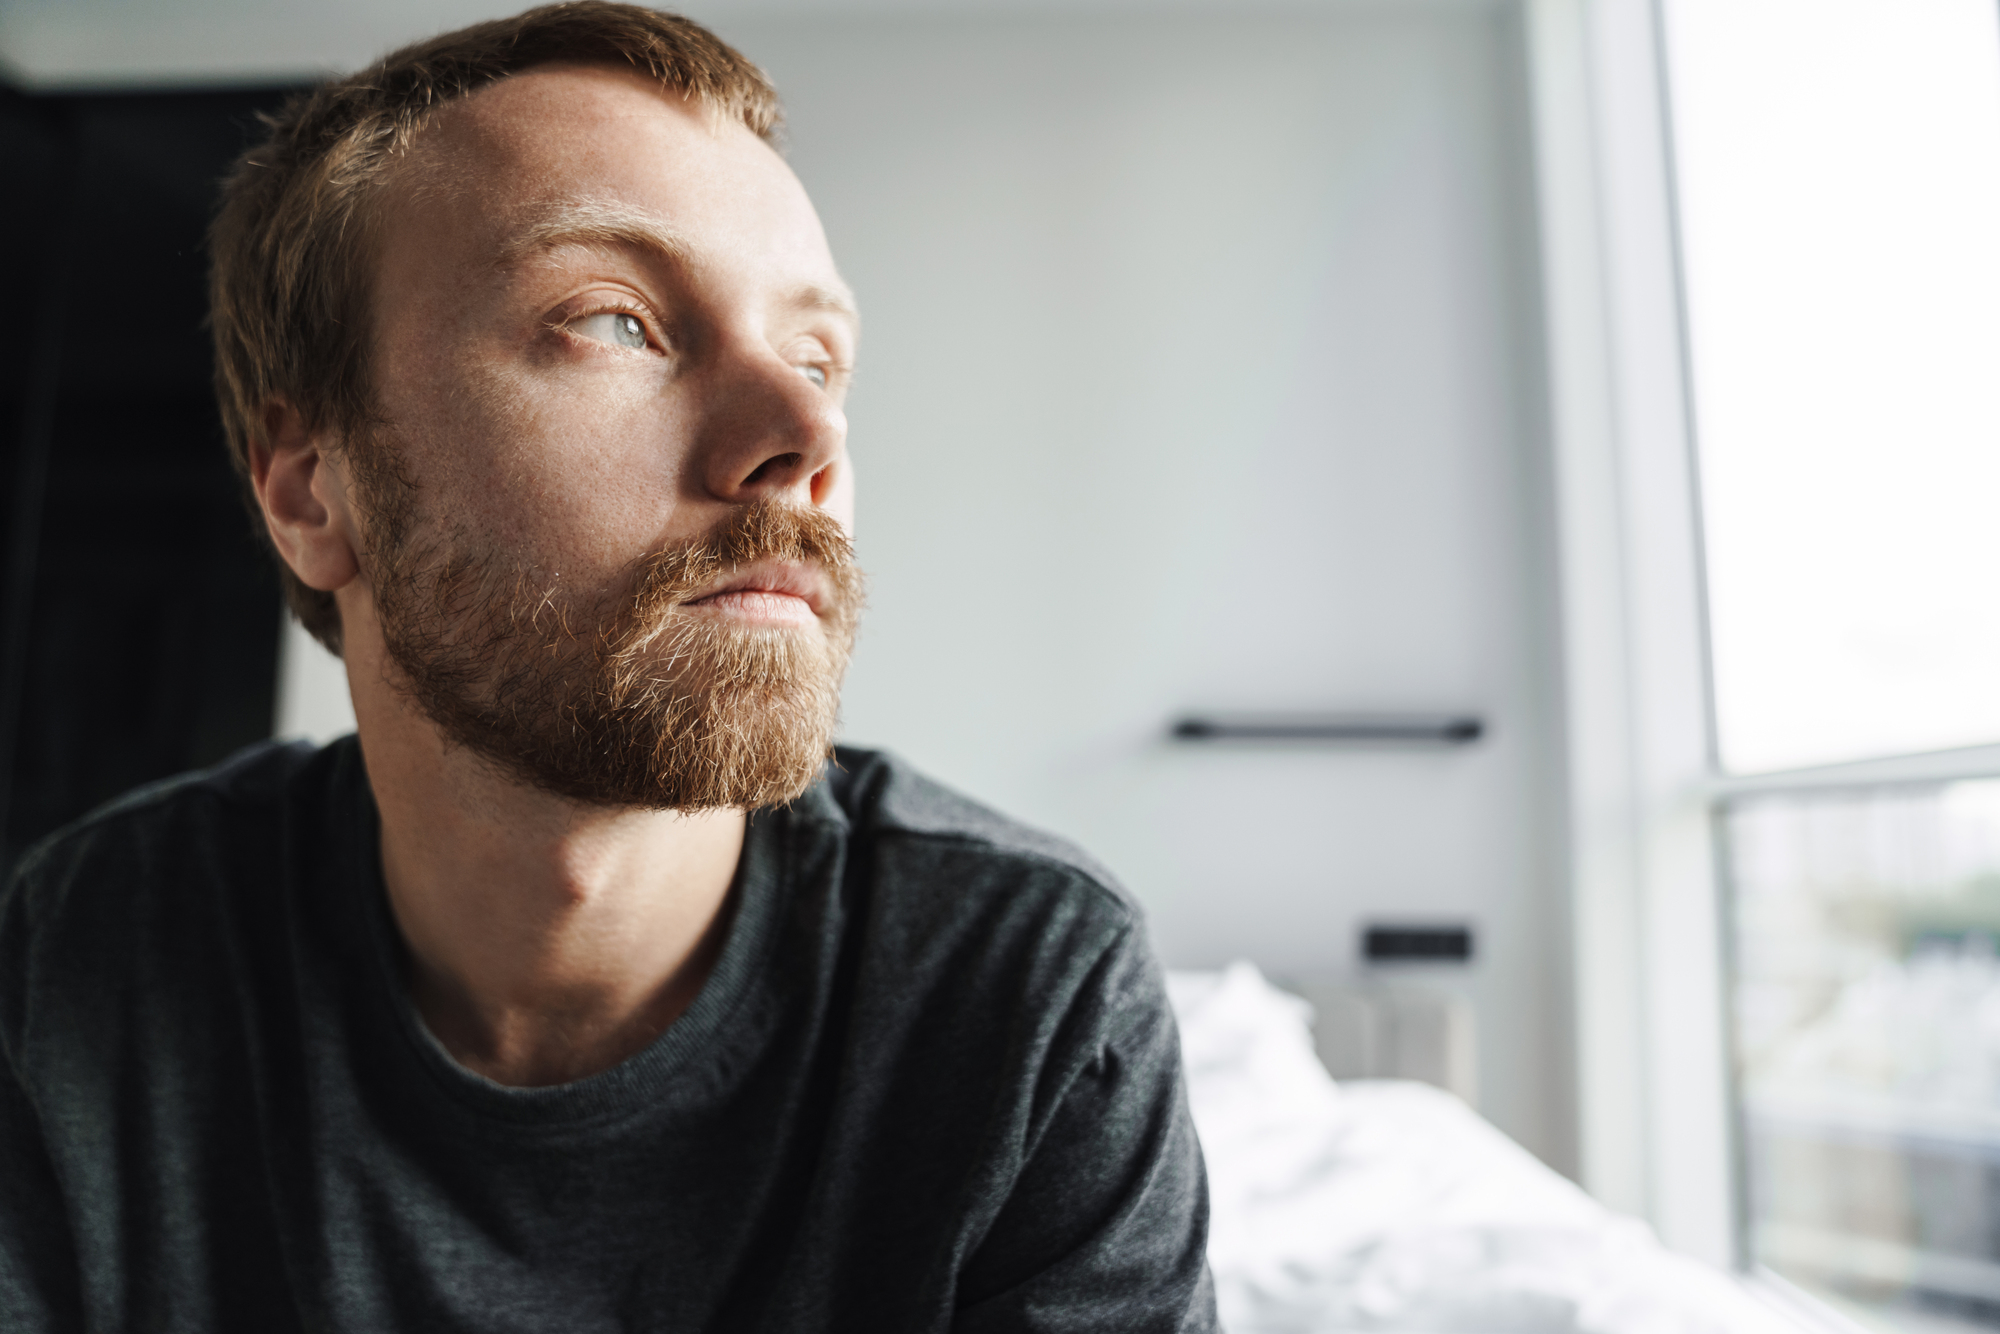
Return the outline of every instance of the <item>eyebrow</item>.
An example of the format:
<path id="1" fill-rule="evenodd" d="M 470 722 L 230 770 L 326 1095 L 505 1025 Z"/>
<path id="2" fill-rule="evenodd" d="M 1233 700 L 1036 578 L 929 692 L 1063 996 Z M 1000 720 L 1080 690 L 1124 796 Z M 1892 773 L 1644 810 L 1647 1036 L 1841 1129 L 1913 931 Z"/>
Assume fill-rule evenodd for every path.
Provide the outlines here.
<path id="1" fill-rule="evenodd" d="M 818 284 L 805 284 L 794 290 L 790 304 L 796 309 L 823 310 L 840 315 L 858 329 L 860 322 L 858 307 L 851 291 L 844 286 L 834 287 Z"/>
<path id="2" fill-rule="evenodd" d="M 586 200 L 551 205 L 506 242 L 495 261 L 495 268 L 509 268 L 534 255 L 565 245 L 589 245 L 625 248 L 653 254 L 674 263 L 686 263 L 693 251 L 686 238 L 654 215 L 616 202 Z"/>
<path id="3" fill-rule="evenodd" d="M 566 245 L 618 247 L 650 254 L 674 264 L 686 264 L 694 252 L 687 239 L 657 216 L 617 202 L 586 200 L 554 204 L 540 213 L 504 245 L 495 261 L 495 268 L 507 269 L 530 257 Z M 842 316 L 857 330 L 861 321 L 855 297 L 846 286 L 806 283 L 792 290 L 789 303 L 794 309 L 827 311 Z"/>

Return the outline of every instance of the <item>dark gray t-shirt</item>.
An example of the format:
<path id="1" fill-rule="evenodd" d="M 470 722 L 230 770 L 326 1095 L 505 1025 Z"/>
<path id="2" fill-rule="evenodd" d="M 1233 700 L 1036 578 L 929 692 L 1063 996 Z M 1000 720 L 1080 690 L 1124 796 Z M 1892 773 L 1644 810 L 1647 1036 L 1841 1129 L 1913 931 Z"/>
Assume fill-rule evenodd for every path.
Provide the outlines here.
<path id="1" fill-rule="evenodd" d="M 602 1074 L 551 1089 L 507 1089 L 455 1065 L 413 1013 L 379 870 L 377 817 L 353 738 L 325 748 L 262 746 L 215 770 L 138 792 L 59 835 L 25 859 L 0 909 L 0 1330 L 275 1331 L 918 1330 L 1213 1330 L 1205 1251 L 1204 1172 L 1181 1085 L 1176 1029 L 1134 905 L 1069 846 L 1010 823 L 873 753 L 843 751 L 823 782 L 790 807 L 753 815 L 729 904 L 728 940 L 694 1005 L 646 1050 Z"/>

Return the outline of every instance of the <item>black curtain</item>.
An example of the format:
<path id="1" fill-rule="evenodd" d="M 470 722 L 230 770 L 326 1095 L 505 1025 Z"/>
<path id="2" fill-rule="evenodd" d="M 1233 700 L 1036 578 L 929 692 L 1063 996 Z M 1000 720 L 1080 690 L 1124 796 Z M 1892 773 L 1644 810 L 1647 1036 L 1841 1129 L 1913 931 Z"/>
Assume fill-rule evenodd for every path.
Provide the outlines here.
<path id="1" fill-rule="evenodd" d="M 284 89 L 200 93 L 30 96 L 0 89 L 0 165 L 11 188 L 0 210 L 0 255 L 6 256 L 8 318 L 0 321 L 0 525 L 0 874 L 39 837 L 136 785 L 215 761 L 271 731 L 281 595 L 229 465 L 211 389 L 212 359 L 206 327 L 204 234 L 222 173 L 256 130 L 255 112 L 277 105 Z"/>

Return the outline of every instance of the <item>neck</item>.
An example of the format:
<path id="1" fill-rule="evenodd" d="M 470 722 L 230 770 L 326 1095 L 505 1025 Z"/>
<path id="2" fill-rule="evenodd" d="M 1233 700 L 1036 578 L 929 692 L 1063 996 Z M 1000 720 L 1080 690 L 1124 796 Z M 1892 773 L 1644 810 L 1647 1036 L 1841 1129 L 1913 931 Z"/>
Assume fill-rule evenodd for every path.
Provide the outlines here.
<path id="1" fill-rule="evenodd" d="M 567 1082 L 608 1068 L 645 1047 L 694 1001 L 718 954 L 726 926 L 725 901 L 741 851 L 745 820 L 737 809 L 689 814 L 587 806 L 525 786 L 445 739 L 392 685 L 379 640 L 355 624 L 344 646 L 366 768 L 381 813 L 383 869 L 395 921 L 410 950 L 412 998 L 429 1029 L 460 1064 L 505 1085 L 538 1086 Z"/>

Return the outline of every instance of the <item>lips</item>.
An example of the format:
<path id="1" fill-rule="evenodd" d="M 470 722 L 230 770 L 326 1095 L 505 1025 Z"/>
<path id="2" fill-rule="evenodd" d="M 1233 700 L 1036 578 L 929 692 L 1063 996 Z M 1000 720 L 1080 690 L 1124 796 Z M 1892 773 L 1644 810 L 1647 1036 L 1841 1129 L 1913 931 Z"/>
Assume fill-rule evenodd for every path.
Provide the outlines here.
<path id="1" fill-rule="evenodd" d="M 796 612 L 794 603 L 803 602 L 815 618 L 822 613 L 828 597 L 827 581 L 824 575 L 812 567 L 786 562 L 756 562 L 732 573 L 683 605 L 754 614 L 776 613 L 785 619 Z"/>

